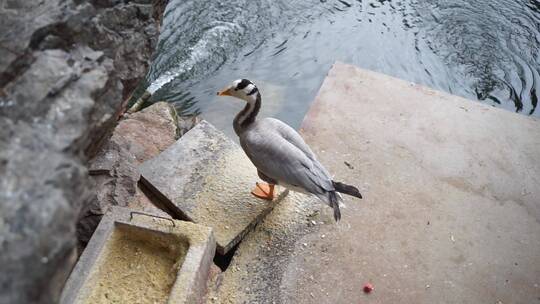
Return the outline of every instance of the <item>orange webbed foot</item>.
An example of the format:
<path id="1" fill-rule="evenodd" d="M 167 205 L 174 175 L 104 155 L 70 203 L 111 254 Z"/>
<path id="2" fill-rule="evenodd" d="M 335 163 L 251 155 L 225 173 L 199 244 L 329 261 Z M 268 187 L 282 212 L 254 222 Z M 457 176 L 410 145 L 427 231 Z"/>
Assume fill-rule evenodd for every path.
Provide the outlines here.
<path id="1" fill-rule="evenodd" d="M 274 196 L 274 184 L 260 183 L 257 182 L 255 187 L 251 192 L 253 195 L 259 198 L 267 200 L 273 200 Z"/>

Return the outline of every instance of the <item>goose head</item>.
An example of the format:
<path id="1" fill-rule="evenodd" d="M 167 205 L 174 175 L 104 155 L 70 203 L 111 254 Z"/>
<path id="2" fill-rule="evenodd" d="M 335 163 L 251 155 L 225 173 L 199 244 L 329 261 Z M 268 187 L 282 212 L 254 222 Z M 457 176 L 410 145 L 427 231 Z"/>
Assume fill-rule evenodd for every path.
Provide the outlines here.
<path id="1" fill-rule="evenodd" d="M 228 86 L 223 89 L 216 94 L 222 96 L 230 96 L 238 98 L 244 100 L 249 103 L 255 102 L 259 91 L 257 87 L 250 80 L 246 79 L 239 79 L 234 81 Z"/>

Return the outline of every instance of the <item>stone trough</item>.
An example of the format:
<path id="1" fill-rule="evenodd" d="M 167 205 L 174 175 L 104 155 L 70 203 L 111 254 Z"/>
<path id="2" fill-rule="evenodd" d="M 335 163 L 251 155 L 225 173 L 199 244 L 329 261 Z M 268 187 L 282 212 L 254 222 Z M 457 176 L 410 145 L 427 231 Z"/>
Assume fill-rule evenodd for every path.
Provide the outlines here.
<path id="1" fill-rule="evenodd" d="M 60 303 L 197 303 L 202 301 L 210 268 L 215 251 L 215 242 L 211 228 L 187 222 L 161 218 L 117 207 L 105 215 L 72 273 L 64 288 Z"/>

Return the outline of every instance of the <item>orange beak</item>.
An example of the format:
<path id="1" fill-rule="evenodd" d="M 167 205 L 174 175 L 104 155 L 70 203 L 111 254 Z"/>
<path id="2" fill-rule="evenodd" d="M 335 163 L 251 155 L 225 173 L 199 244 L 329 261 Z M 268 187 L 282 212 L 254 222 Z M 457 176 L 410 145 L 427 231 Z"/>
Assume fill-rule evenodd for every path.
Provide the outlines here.
<path id="1" fill-rule="evenodd" d="M 226 88 L 222 90 L 217 93 L 218 96 L 233 96 L 230 93 L 230 88 Z"/>

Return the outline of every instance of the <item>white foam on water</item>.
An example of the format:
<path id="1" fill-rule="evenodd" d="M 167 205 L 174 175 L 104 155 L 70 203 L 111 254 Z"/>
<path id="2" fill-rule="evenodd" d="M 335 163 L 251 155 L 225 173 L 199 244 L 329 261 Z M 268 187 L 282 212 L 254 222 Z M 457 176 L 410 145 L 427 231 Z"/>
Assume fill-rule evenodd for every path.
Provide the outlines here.
<path id="1" fill-rule="evenodd" d="M 147 90 L 150 94 L 154 94 L 158 90 L 165 85 L 181 75 L 189 72 L 199 64 L 203 62 L 208 61 L 215 51 L 224 46 L 229 42 L 235 39 L 236 36 L 242 35 L 243 31 L 241 27 L 235 23 L 216 21 L 211 24 L 212 27 L 206 31 L 194 46 L 190 47 L 189 57 L 178 65 L 160 75 L 156 80 L 151 83 Z"/>

